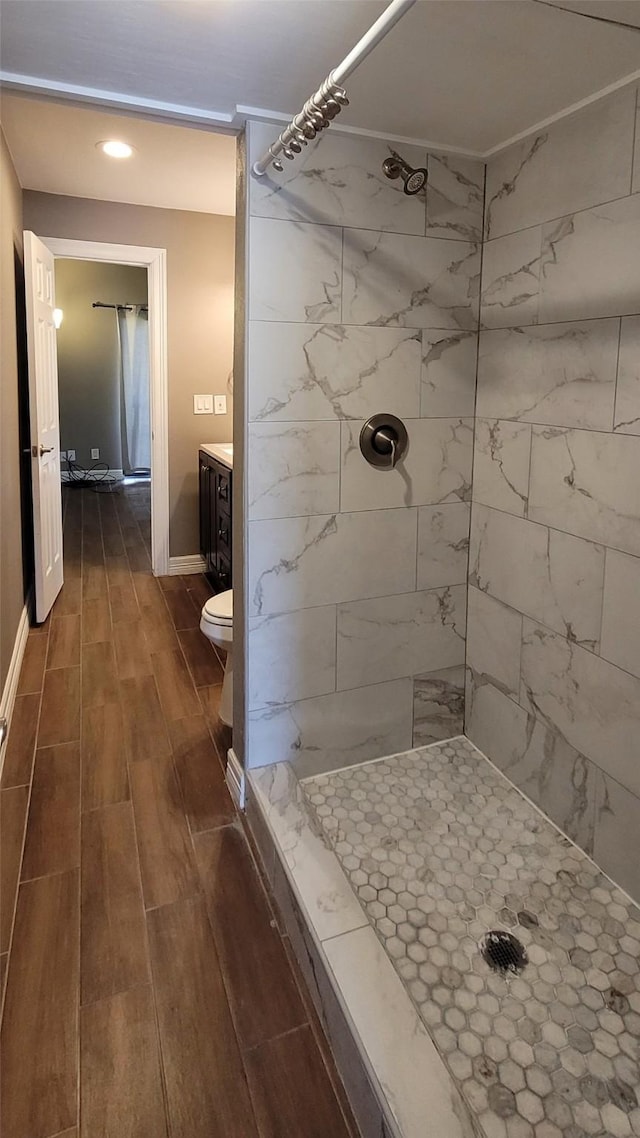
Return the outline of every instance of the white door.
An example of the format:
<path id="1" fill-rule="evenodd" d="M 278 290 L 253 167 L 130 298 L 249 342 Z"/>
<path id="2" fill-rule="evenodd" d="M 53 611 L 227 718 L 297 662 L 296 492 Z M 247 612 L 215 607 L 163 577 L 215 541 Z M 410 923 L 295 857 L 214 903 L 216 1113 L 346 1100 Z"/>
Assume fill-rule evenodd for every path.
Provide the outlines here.
<path id="1" fill-rule="evenodd" d="M 63 584 L 63 550 L 56 337 L 53 314 L 55 302 L 53 253 L 31 232 L 24 234 L 25 279 L 30 413 L 34 530 L 36 619 L 39 623 L 46 618 Z"/>

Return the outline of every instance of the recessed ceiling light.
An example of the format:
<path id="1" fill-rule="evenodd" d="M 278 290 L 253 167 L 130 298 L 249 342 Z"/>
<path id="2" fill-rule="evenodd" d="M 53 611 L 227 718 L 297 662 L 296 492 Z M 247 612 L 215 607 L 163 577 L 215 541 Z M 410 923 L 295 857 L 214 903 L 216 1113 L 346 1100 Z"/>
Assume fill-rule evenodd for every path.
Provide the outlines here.
<path id="1" fill-rule="evenodd" d="M 96 144 L 104 153 L 113 158 L 129 158 L 133 153 L 133 148 L 128 144 L 119 140 L 106 140 Z"/>

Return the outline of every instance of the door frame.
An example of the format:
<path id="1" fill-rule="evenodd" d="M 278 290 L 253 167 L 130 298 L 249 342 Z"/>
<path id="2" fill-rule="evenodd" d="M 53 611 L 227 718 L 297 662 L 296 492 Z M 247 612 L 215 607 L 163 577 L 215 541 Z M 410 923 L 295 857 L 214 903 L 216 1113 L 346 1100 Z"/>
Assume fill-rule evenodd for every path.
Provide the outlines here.
<path id="1" fill-rule="evenodd" d="M 152 570 L 157 577 L 169 574 L 169 510 L 167 307 L 167 262 L 166 249 L 41 236 L 40 240 L 50 249 L 56 259 L 84 260 L 146 267 L 148 277 L 149 369 L 151 416 L 151 524 Z"/>

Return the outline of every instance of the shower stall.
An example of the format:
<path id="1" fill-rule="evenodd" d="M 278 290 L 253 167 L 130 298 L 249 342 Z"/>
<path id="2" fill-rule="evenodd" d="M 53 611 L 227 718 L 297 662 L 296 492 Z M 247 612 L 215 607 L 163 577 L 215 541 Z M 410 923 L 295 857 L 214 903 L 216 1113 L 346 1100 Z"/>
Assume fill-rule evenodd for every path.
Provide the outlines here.
<path id="1" fill-rule="evenodd" d="M 452 1138 L 619 1138 L 640 1132 L 640 124 L 636 81 L 485 160 L 351 134 L 327 133 L 315 148 L 300 146 L 282 170 L 247 178 L 246 563 L 237 585 L 244 622 L 246 672 L 238 747 L 246 770 L 248 814 L 286 926 L 329 1036 L 363 1135 Z M 253 122 L 247 132 L 247 170 L 267 154 L 274 128 Z M 370 420 L 384 429 L 366 456 L 362 443 Z M 402 455 L 388 431 L 398 420 L 407 438 Z"/>

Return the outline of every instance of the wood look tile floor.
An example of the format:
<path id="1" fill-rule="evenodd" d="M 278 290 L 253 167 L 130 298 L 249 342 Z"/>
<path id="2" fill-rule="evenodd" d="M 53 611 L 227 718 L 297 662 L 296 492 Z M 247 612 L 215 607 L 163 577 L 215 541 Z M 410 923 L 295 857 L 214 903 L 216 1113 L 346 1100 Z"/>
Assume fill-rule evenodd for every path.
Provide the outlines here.
<path id="1" fill-rule="evenodd" d="M 0 985 L 4 984 L 0 1071 L 0 1133 L 7 1138 L 357 1138 L 357 1131 L 327 1045 L 254 860 L 246 829 L 227 792 L 223 764 L 231 734 L 217 719 L 223 672 L 221 661 L 198 629 L 198 615 L 210 589 L 203 575 L 155 580 L 150 571 L 149 487 L 137 484 L 108 494 L 76 489 L 64 492 L 65 584 L 46 625 L 30 630 L 0 789 Z"/>

